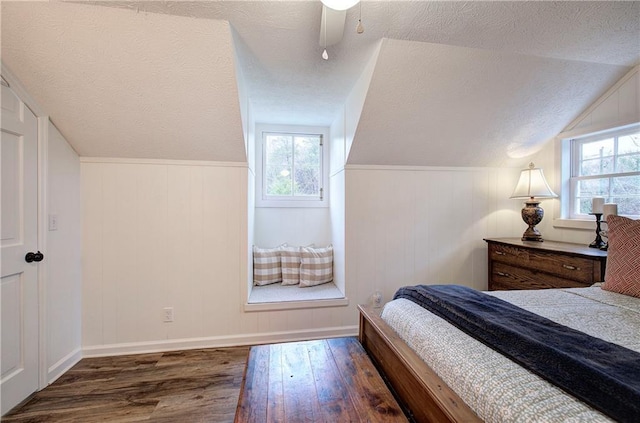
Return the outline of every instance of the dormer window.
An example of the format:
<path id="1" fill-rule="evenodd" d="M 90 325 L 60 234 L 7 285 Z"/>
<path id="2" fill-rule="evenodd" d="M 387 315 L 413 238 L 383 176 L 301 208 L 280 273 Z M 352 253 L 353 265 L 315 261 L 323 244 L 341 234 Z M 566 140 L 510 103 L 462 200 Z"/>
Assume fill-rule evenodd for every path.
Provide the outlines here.
<path id="1" fill-rule="evenodd" d="M 328 207 L 326 187 L 326 155 L 325 140 L 328 132 L 324 128 L 292 127 L 266 127 L 257 134 L 258 147 L 257 152 L 256 207 Z"/>

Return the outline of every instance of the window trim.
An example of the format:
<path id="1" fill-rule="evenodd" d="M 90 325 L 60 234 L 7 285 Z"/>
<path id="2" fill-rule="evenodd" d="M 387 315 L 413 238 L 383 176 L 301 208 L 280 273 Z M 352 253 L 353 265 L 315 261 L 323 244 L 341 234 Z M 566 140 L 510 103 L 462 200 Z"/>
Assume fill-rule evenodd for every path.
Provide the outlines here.
<path id="1" fill-rule="evenodd" d="M 329 128 L 316 126 L 276 125 L 260 124 L 256 126 L 255 139 L 256 162 L 255 207 L 276 207 L 280 208 L 329 207 L 329 195 L 328 191 L 329 181 L 329 171 L 328 167 L 329 161 Z M 265 198 L 264 193 L 264 150 L 265 134 L 276 133 L 295 135 L 319 135 L 322 137 L 321 152 L 321 177 L 320 179 L 322 194 L 321 198 L 299 196 L 301 197 L 288 196 L 280 198 Z"/>
<path id="2" fill-rule="evenodd" d="M 568 131 L 561 133 L 557 136 L 556 152 L 557 168 L 560 169 L 560 175 L 559 186 L 555 187 L 560 194 L 560 199 L 554 211 L 555 216 L 557 216 L 554 220 L 554 226 L 575 229 L 586 229 L 593 230 L 593 217 L 588 215 L 572 215 L 573 205 L 575 200 L 573 197 L 574 187 L 571 186 L 572 182 L 572 168 L 573 164 L 571 159 L 573 146 L 572 140 L 586 140 L 605 137 L 610 134 L 622 135 L 628 132 L 634 132 L 640 130 L 640 122 L 634 122 L 604 127 L 602 126 L 592 126 Z"/>

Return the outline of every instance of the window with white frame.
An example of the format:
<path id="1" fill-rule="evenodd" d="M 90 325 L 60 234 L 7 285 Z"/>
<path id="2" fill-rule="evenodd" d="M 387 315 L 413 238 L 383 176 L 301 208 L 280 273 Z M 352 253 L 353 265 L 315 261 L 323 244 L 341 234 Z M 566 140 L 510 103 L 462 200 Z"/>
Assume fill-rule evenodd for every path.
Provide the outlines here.
<path id="1" fill-rule="evenodd" d="M 256 205 L 260 207 L 322 207 L 327 205 L 325 188 L 326 174 L 325 130 L 315 131 L 311 128 L 297 128 L 297 131 L 277 130 L 270 128 L 259 132 L 261 139 L 257 150 L 258 156 L 257 164 Z"/>
<path id="2" fill-rule="evenodd" d="M 621 129 L 571 140 L 571 175 L 570 179 L 571 201 L 569 214 L 571 218 L 586 218 L 591 211 L 591 201 L 593 197 L 605 197 L 605 202 L 618 204 L 618 214 L 635 218 L 640 217 L 640 125 L 629 128 Z"/>

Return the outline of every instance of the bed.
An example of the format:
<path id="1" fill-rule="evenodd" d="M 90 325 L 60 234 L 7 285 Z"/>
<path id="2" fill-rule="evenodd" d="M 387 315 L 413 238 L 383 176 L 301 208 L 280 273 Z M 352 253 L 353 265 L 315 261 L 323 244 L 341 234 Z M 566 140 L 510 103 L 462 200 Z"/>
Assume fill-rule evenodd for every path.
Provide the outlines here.
<path id="1" fill-rule="evenodd" d="M 410 417 L 418 422 L 533 421 L 583 421 L 602 422 L 613 421 L 610 417 L 574 398 L 552 384 L 512 362 L 423 308 L 405 299 L 396 299 L 386 305 L 382 311 L 360 306 L 360 341 Z M 494 291 L 489 294 L 564 325 L 640 353 L 640 272 L 640 223 L 626 219 L 624 223 L 624 256 L 617 254 L 610 224 L 610 249 L 607 269 L 606 290 L 599 287 L 527 291 Z M 613 285 L 615 289 L 620 273 L 624 273 L 623 294 L 609 290 Z M 615 264 L 618 259 L 624 260 L 623 264 Z M 498 377 L 493 381 L 486 374 Z M 624 272 L 617 272 L 620 265 Z"/>

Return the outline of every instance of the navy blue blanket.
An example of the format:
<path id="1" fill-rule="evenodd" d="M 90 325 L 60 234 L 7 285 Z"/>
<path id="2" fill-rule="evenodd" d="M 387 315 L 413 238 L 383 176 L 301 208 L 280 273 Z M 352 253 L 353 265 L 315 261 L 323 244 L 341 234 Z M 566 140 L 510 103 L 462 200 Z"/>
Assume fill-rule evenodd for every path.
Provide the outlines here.
<path id="1" fill-rule="evenodd" d="M 468 334 L 610 417 L 621 422 L 640 422 L 640 354 L 616 344 L 610 343 L 554 322 L 502 300 L 467 287 L 452 285 L 419 285 L 399 289 L 393 297 L 409 299 L 448 321 Z"/>

